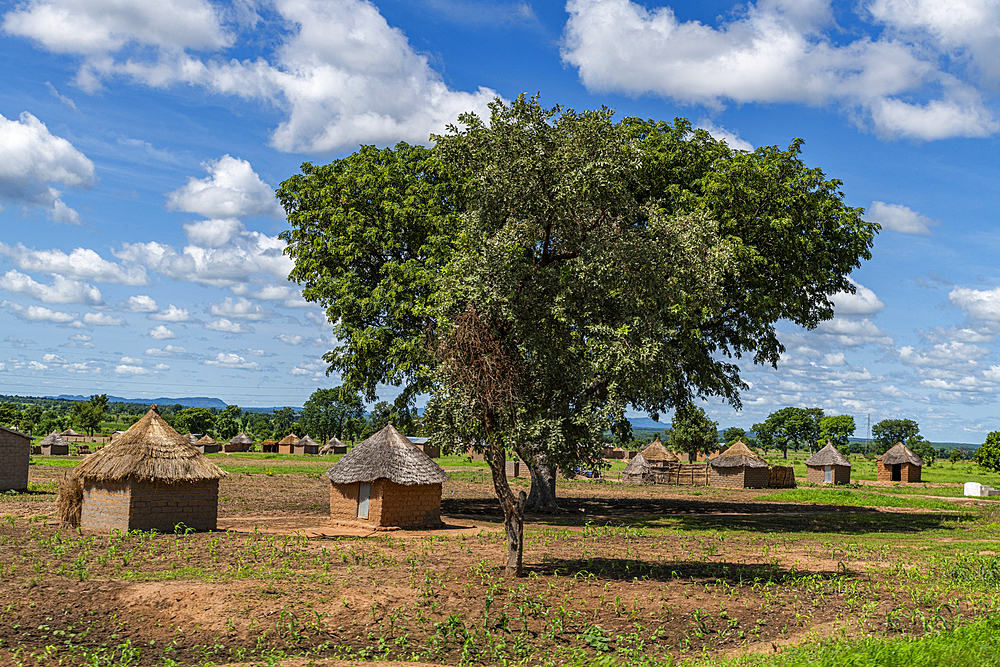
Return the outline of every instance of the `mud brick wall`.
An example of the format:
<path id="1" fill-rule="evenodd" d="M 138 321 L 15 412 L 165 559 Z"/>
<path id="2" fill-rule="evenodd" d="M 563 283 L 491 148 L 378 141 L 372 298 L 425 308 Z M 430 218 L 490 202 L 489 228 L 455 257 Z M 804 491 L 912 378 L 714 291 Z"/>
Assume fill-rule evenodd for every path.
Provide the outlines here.
<path id="1" fill-rule="evenodd" d="M 27 490 L 29 461 L 31 450 L 31 440 L 28 436 L 0 428 L 0 491 L 6 491 L 11 490 L 22 491 Z"/>
<path id="2" fill-rule="evenodd" d="M 831 472 L 831 484 L 837 485 L 850 483 L 851 468 L 847 466 L 839 466 L 833 465 Z M 807 466 L 807 481 L 811 483 L 820 484 L 825 484 L 825 466 Z"/>
<path id="3" fill-rule="evenodd" d="M 129 530 L 157 530 L 163 532 L 172 533 L 178 523 L 183 523 L 186 527 L 198 530 L 215 530 L 217 526 L 218 508 L 218 480 L 206 480 L 192 483 L 178 483 L 168 484 L 153 482 L 133 482 L 131 486 L 131 496 Z"/>
<path id="4" fill-rule="evenodd" d="M 333 484 L 331 481 L 330 504 L 331 519 L 339 521 L 351 521 L 356 520 L 360 483 L 346 484 Z"/>
<path id="5" fill-rule="evenodd" d="M 740 467 L 722 468 L 712 466 L 711 477 L 711 486 L 715 486 L 731 488 L 766 488 L 769 480 L 769 469 L 765 467 L 759 468 Z"/>
<path id="6" fill-rule="evenodd" d="M 130 503 L 130 485 L 126 483 L 107 482 L 99 484 L 85 483 L 81 516 L 81 528 L 86 531 L 101 532 L 106 533 L 116 529 L 123 531 L 129 530 Z"/>
<path id="7" fill-rule="evenodd" d="M 900 464 L 900 482 L 907 483 L 917 483 L 921 482 L 921 467 L 906 463 Z M 877 481 L 882 482 L 892 482 L 892 465 L 887 465 L 883 464 L 882 460 L 878 459 L 876 463 L 877 477 Z"/>
<path id="8" fill-rule="evenodd" d="M 440 511 L 442 488 L 441 483 L 435 484 L 404 486 L 387 480 L 378 480 L 382 483 L 380 525 L 389 526 L 412 527 L 435 526 L 441 524 Z"/>

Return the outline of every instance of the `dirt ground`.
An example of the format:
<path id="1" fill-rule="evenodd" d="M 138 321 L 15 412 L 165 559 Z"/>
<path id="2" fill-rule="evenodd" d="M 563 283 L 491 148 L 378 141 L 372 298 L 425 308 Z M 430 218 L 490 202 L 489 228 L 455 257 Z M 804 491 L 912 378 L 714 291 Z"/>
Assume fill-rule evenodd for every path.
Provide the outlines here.
<path id="1" fill-rule="evenodd" d="M 328 482 L 318 474 L 235 474 L 221 481 L 219 532 L 183 535 L 89 535 L 57 530 L 52 494 L 0 499 L 0 660 L 7 664 L 337 664 L 370 660 L 440 664 L 521 662 L 557 665 L 583 656 L 613 654 L 618 662 L 640 664 L 647 659 L 779 650 L 782 646 L 834 636 L 941 629 L 983 611 L 983 601 L 951 589 L 931 586 L 918 595 L 894 583 L 924 576 L 907 568 L 922 558 L 906 540 L 872 541 L 870 534 L 882 532 L 898 536 L 954 530 L 961 539 L 963 512 L 878 509 L 760 502 L 761 491 L 681 487 L 639 487 L 584 481 L 560 483 L 560 513 L 528 516 L 524 579 L 508 580 L 502 576 L 505 543 L 491 486 L 486 480 L 450 481 L 444 485 L 442 509 L 446 530 L 381 533 L 326 531 Z M 31 480 L 44 485 L 61 474 L 57 468 L 32 467 Z"/>

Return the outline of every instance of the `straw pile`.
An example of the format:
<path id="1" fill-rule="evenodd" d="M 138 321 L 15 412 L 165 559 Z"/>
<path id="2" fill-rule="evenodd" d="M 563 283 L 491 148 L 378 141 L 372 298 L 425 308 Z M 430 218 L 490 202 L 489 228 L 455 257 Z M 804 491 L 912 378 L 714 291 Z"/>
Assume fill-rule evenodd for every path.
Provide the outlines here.
<path id="1" fill-rule="evenodd" d="M 419 448 L 411 442 L 390 423 L 384 428 L 353 448 L 325 474 L 334 484 L 349 484 L 359 482 L 370 482 L 384 478 L 401 485 L 407 486 L 442 483 L 448 479 L 447 473 Z"/>
<path id="2" fill-rule="evenodd" d="M 83 482 L 97 481 L 101 482 L 130 480 L 169 482 L 193 482 L 222 478 L 227 474 L 210 461 L 181 435 L 176 432 L 158 413 L 157 406 L 153 405 L 146 415 L 110 444 L 86 458 L 77 468 L 76 473 Z"/>
<path id="3" fill-rule="evenodd" d="M 83 487 L 80 479 L 76 473 L 72 475 L 65 475 L 58 481 L 57 513 L 61 529 L 74 529 L 80 527 L 82 510 L 83 492 Z"/>
<path id="4" fill-rule="evenodd" d="M 679 462 L 679 457 L 665 448 L 660 439 L 658 434 L 655 439 L 641 452 L 643 459 L 650 464 L 658 464 L 675 462 Z"/>

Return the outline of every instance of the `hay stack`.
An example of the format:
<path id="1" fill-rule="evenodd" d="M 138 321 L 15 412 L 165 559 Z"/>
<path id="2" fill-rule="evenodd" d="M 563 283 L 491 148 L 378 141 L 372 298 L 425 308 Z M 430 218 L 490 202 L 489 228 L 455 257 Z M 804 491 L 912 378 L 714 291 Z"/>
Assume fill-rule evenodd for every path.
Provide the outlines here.
<path id="1" fill-rule="evenodd" d="M 75 473 L 71 475 L 65 475 L 58 481 L 57 513 L 61 529 L 74 529 L 80 527 L 83 498 L 83 486 L 79 477 Z"/>

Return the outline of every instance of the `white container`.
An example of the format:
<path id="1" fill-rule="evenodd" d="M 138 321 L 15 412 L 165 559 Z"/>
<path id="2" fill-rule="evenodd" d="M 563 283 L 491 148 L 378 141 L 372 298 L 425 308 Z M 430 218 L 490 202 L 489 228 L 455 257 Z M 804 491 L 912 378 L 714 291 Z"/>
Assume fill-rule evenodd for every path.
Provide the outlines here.
<path id="1" fill-rule="evenodd" d="M 964 485 L 964 495 L 967 496 L 980 497 L 982 494 L 982 485 L 977 482 L 966 482 Z"/>

